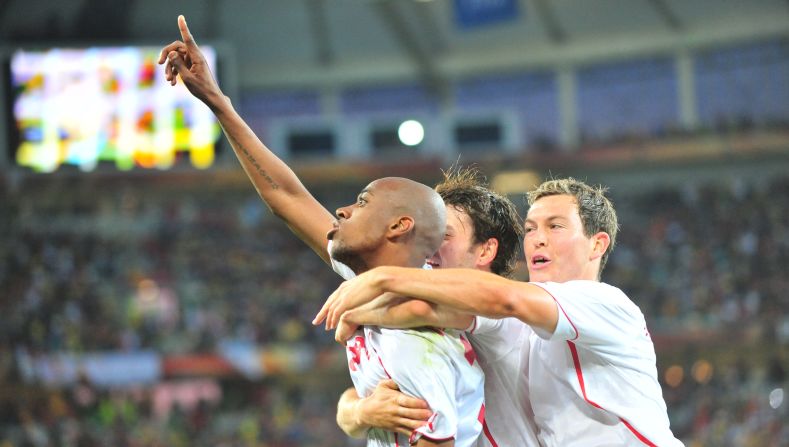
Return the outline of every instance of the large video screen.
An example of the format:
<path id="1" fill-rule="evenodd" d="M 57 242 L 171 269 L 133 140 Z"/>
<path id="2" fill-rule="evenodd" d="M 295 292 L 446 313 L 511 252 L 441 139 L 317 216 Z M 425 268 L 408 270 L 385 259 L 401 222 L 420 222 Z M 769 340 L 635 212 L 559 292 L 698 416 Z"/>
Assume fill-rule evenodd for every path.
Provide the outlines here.
<path id="1" fill-rule="evenodd" d="M 188 163 L 197 168 L 207 168 L 213 164 L 220 129 L 212 113 L 204 104 L 192 97 L 180 80 L 174 88 L 165 80 L 163 66 L 157 65 L 160 47 L 96 47 L 79 49 L 52 49 L 45 51 L 18 51 L 13 54 L 10 63 L 12 126 L 12 150 L 17 164 L 37 172 L 53 172 L 63 165 L 73 165 L 84 171 L 92 171 L 103 161 L 124 171 L 135 168 L 167 169 L 178 163 Z M 211 47 L 202 47 L 212 72 L 216 73 L 216 54 Z"/>

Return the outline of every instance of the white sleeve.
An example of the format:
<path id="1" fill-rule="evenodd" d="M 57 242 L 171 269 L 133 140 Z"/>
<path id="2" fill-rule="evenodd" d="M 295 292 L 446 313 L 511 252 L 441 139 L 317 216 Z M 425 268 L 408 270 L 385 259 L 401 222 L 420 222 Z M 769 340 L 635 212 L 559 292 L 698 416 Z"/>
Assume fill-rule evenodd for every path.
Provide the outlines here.
<path id="1" fill-rule="evenodd" d="M 332 269 L 341 276 L 344 280 L 349 280 L 355 277 L 356 275 L 348 266 L 334 259 L 331 255 L 331 248 L 333 244 L 333 240 L 328 240 L 327 250 L 329 254 Z"/>
<path id="2" fill-rule="evenodd" d="M 423 399 L 427 402 L 433 413 L 427 423 L 413 432 L 409 442 L 414 443 L 422 436 L 435 441 L 445 441 L 455 438 L 457 433 L 459 417 L 456 405 L 456 375 L 459 374 L 442 348 L 426 339 L 409 331 L 390 338 L 380 347 L 384 351 L 380 357 L 387 373 L 397 384 L 401 391 L 405 394 Z M 425 373 L 429 367 L 429 374 Z"/>
<path id="3" fill-rule="evenodd" d="M 493 319 L 485 317 L 479 316 L 474 316 L 473 320 L 469 327 L 464 330 L 470 334 L 479 335 L 486 334 L 498 331 L 502 325 L 502 319 Z"/>
<path id="4" fill-rule="evenodd" d="M 613 354 L 617 347 L 637 337 L 647 337 L 644 318 L 638 307 L 618 289 L 603 283 L 591 281 L 572 281 L 565 283 L 534 283 L 547 291 L 557 303 L 559 316 L 557 326 L 552 334 L 535 328 L 535 332 L 543 339 L 567 340 L 592 347 L 611 349 Z"/>

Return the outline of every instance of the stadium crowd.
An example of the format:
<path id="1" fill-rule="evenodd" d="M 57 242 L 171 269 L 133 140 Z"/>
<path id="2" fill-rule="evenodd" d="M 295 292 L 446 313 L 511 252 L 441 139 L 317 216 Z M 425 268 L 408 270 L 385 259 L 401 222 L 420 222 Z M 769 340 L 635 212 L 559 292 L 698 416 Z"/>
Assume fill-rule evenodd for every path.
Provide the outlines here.
<path id="1" fill-rule="evenodd" d="M 334 425 L 333 410 L 342 388 L 304 386 L 277 375 L 260 380 L 221 379 L 221 398 L 163 413 L 152 410 L 151 389 L 104 389 L 84 379 L 65 387 L 42 388 L 25 382 L 18 366 L 19 355 L 150 350 L 165 354 L 211 353 L 224 340 L 241 340 L 261 346 L 303 344 L 318 350 L 337 350 L 331 336 L 308 322 L 340 280 L 277 221 L 247 187 L 207 188 L 199 186 L 104 184 L 99 181 L 56 176 L 40 185 L 2 189 L 0 264 L 0 311 L 5 316 L 0 329 L 0 380 L 3 384 L 0 447 L 23 446 L 163 445 L 248 446 L 349 445 L 346 438 Z M 624 228 L 603 279 L 624 289 L 643 310 L 658 349 L 659 372 L 675 434 L 690 446 L 788 445 L 789 441 L 789 410 L 783 394 L 789 391 L 789 311 L 785 291 L 789 284 L 789 177 L 748 182 L 727 180 L 634 192 L 612 191 Z M 332 185 L 319 199 L 331 209 L 354 193 Z M 667 374 L 669 360 L 687 372 L 684 377 Z M 708 367 L 706 375 L 698 365 L 703 350 Z"/>

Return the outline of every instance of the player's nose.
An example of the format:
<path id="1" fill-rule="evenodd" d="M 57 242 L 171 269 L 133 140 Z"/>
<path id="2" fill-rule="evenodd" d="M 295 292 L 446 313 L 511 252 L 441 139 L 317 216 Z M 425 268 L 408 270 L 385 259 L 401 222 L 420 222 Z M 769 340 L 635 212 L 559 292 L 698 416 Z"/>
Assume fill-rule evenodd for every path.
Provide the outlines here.
<path id="1" fill-rule="evenodd" d="M 335 212 L 336 216 L 341 219 L 349 219 L 352 213 L 350 205 L 345 207 L 342 207 L 337 209 Z"/>

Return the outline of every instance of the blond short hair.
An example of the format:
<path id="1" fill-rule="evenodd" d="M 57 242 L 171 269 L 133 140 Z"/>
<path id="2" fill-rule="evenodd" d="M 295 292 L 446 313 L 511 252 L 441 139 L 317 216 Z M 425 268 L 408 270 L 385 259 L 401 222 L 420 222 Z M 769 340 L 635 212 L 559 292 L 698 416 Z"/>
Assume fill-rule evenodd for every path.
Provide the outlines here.
<path id="1" fill-rule="evenodd" d="M 607 262 L 608 256 L 614 248 L 619 227 L 617 216 L 612 201 L 606 196 L 607 188 L 600 186 L 591 186 L 579 180 L 569 177 L 561 179 L 553 179 L 543 182 L 534 190 L 527 193 L 527 201 L 530 206 L 541 198 L 556 195 L 569 195 L 574 197 L 578 207 L 578 211 L 583 227 L 585 236 L 590 237 L 599 232 L 606 232 L 610 238 L 610 244 L 601 258 L 600 267 L 598 274 L 598 279 Z"/>

